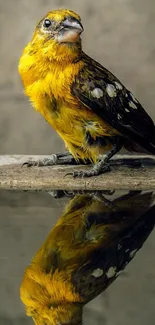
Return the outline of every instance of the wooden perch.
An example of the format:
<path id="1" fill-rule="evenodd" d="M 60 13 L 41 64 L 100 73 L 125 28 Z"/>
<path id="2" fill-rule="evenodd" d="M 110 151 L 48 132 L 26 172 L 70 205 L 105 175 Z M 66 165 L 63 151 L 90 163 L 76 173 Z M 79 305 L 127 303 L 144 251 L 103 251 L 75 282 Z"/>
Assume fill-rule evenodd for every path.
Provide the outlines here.
<path id="1" fill-rule="evenodd" d="M 62 166 L 60 165 L 48 167 L 31 167 L 29 168 L 21 165 L 28 160 L 40 159 L 48 156 L 23 156 L 13 155 L 7 156 L 0 156 L 0 189 L 23 190 L 42 190 L 46 191 L 55 190 L 113 190 L 155 190 L 155 156 L 148 156 L 140 155 L 142 156 L 116 155 L 112 162 L 112 170 L 109 172 L 96 177 L 86 178 L 79 178 L 73 179 L 71 175 L 65 177 L 66 173 L 74 171 L 78 169 L 80 170 L 90 168 L 89 166 L 82 166 L 78 165 L 74 166 Z M 124 159 L 131 162 L 136 163 L 136 167 L 120 166 L 120 160 Z"/>

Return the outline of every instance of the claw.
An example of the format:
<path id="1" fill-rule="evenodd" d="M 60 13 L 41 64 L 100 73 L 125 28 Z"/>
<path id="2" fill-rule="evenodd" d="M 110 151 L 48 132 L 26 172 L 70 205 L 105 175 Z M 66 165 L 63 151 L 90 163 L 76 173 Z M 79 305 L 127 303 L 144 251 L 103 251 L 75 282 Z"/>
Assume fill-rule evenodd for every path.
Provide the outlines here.
<path id="1" fill-rule="evenodd" d="M 25 166 L 30 167 L 35 166 L 39 166 L 39 162 L 35 161 L 26 161 L 28 162 L 24 162 L 22 165 L 22 167 Z"/>
<path id="2" fill-rule="evenodd" d="M 104 195 L 112 196 L 115 192 L 115 190 L 105 190 L 103 191 Z"/>
<path id="3" fill-rule="evenodd" d="M 71 172 L 66 174 L 65 173 L 64 178 L 68 176 L 73 176 L 73 173 Z"/>
<path id="4" fill-rule="evenodd" d="M 98 176 L 100 174 L 110 171 L 110 167 L 109 165 L 105 165 L 101 170 L 96 168 L 97 169 L 93 168 L 87 171 L 77 171 L 71 172 L 66 174 L 65 177 L 68 176 L 72 176 L 74 178 L 80 177 L 81 178 L 87 177 Z"/>
<path id="5" fill-rule="evenodd" d="M 49 156 L 46 158 L 41 159 L 34 161 L 28 161 L 24 163 L 23 164 L 22 166 L 26 165 L 28 167 L 36 166 L 40 167 L 49 166 L 68 164 L 69 163 L 74 164 L 75 162 L 73 157 L 68 153 L 63 153 L 65 154 L 53 154 Z"/>
<path id="6" fill-rule="evenodd" d="M 75 172 L 71 172 L 66 174 L 65 175 L 64 177 L 68 176 L 72 176 L 74 178 L 79 177 L 83 177 L 84 172 L 80 171 L 81 172 L 76 171 Z"/>
<path id="7" fill-rule="evenodd" d="M 66 174 L 65 177 L 68 176 L 72 176 L 73 178 L 80 177 L 80 178 L 88 176 L 86 174 L 86 172 L 80 171 L 79 172 L 77 171 L 73 172 L 71 172 Z"/>
<path id="8" fill-rule="evenodd" d="M 75 172 L 71 172 L 66 174 L 65 175 L 64 177 L 68 176 L 72 176 L 74 178 L 79 177 L 83 177 L 87 175 L 85 175 L 86 173 L 87 172 L 79 171 L 80 172 L 76 171 Z"/>

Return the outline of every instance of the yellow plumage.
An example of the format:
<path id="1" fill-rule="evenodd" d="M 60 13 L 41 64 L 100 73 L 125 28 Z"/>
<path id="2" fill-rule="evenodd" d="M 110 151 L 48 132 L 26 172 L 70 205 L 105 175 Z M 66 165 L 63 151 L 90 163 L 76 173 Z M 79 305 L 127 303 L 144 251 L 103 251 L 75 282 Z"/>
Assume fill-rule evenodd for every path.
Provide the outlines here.
<path id="1" fill-rule="evenodd" d="M 80 35 L 83 31 L 80 17 L 75 13 L 69 10 L 62 10 L 51 11 L 39 22 L 36 28 L 32 39 L 26 47 L 21 57 L 19 64 L 19 72 L 23 81 L 25 93 L 30 99 L 35 109 L 41 113 L 44 117 L 57 132 L 64 141 L 66 147 L 76 160 L 90 161 L 96 163 L 91 170 L 80 172 L 73 172 L 73 177 L 84 176 L 88 177 L 98 175 L 109 170 L 109 160 L 124 147 L 130 151 L 155 154 L 155 130 L 154 123 L 141 105 L 131 92 L 125 88 L 121 82 L 110 72 L 82 51 L 82 48 Z M 37 165 L 46 165 L 46 162 L 28 162 L 28 166 Z M 105 158 L 98 156 L 109 151 Z M 51 157 L 51 163 L 48 158 L 48 164 L 52 166 L 53 162 Z"/>
<path id="2" fill-rule="evenodd" d="M 37 26 L 31 42 L 26 47 L 20 59 L 19 66 L 19 72 L 22 78 L 25 89 L 25 93 L 30 99 L 35 109 L 41 113 L 57 132 L 64 141 L 67 148 L 75 158 L 84 160 L 88 159 L 91 161 L 96 162 L 99 154 L 109 149 L 112 146 L 109 144 L 103 148 L 96 146 L 91 147 L 88 145 L 85 136 L 87 128 L 94 139 L 104 135 L 108 136 L 118 134 L 120 133 L 115 130 L 107 123 L 90 109 L 82 104 L 80 102 L 71 92 L 71 87 L 80 70 L 84 67 L 85 63 L 80 57 L 81 53 L 81 47 L 76 45 L 69 46 L 65 44 L 59 45 L 54 39 L 50 39 L 46 42 L 45 42 L 47 34 L 42 33 L 40 25 Z M 47 18 L 52 19 L 56 22 L 63 21 L 64 17 L 71 15 L 79 20 L 81 18 L 70 10 L 62 10 L 48 13 Z"/>
<path id="3" fill-rule="evenodd" d="M 78 325 L 82 324 L 82 314 L 83 306 L 103 291 L 111 284 L 130 261 L 145 241 L 154 226 L 154 206 L 152 211 L 145 215 L 145 211 L 149 210 L 154 199 L 152 194 L 148 193 L 141 195 L 136 193 L 133 195 L 128 195 L 115 200 L 113 207 L 107 206 L 104 202 L 88 195 L 77 195 L 68 203 L 64 212 L 50 232 L 47 238 L 32 260 L 31 264 L 26 268 L 20 290 L 20 297 L 26 308 L 27 315 L 32 317 L 36 325 L 55 325 L 59 324 Z"/>

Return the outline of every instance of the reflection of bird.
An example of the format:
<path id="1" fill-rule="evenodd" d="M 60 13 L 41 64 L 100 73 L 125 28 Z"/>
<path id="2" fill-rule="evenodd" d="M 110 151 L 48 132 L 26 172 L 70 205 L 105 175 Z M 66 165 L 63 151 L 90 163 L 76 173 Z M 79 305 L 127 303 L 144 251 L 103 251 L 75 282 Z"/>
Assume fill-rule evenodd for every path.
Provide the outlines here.
<path id="1" fill-rule="evenodd" d="M 34 106 L 54 128 L 63 139 L 67 148 L 76 160 L 90 161 L 95 163 L 94 167 L 88 171 L 82 172 L 74 172 L 73 176 L 93 176 L 109 169 L 108 162 L 111 157 L 120 150 L 123 146 L 130 151 L 147 152 L 155 155 L 155 130 L 154 123 L 134 96 L 122 84 L 115 76 L 87 55 L 82 51 L 80 35 L 83 30 L 79 15 L 69 10 L 57 10 L 49 13 L 40 21 L 35 30 L 32 40 L 26 47 L 19 63 L 19 71 L 23 81 L 26 95 L 28 95 Z M 42 165 L 52 164 L 55 162 L 52 158 L 37 162 L 28 162 L 28 166 L 37 164 Z M 107 150 L 109 152 L 105 159 L 98 160 L 100 154 L 104 154 Z"/>
<path id="2" fill-rule="evenodd" d="M 115 200 L 114 209 L 107 206 L 102 202 L 87 195 L 77 195 L 68 204 L 65 211 L 51 231 L 46 240 L 33 259 L 30 265 L 25 272 L 20 291 L 21 299 L 26 307 L 27 315 L 31 316 L 37 325 L 63 324 L 78 325 L 82 324 L 82 310 L 84 305 L 104 290 L 112 283 L 133 257 L 137 251 L 143 244 L 153 228 L 155 220 L 155 206 L 150 208 L 153 198 L 151 193 L 142 194 L 128 195 Z"/>

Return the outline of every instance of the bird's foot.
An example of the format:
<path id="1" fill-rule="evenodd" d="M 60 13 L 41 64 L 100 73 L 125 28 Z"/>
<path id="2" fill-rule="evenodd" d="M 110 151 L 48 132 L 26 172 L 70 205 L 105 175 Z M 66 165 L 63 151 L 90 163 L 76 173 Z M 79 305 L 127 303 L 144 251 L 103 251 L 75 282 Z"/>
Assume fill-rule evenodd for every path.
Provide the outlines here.
<path id="1" fill-rule="evenodd" d="M 105 197 L 104 195 L 113 195 L 115 191 L 111 191 L 111 194 L 110 191 L 109 192 L 110 194 L 108 194 L 108 191 L 104 190 L 106 191 L 96 191 L 93 196 L 94 198 L 95 199 L 100 202 L 104 203 L 107 207 L 112 208 L 114 207 L 114 205 L 113 201 L 110 200 L 106 198 Z"/>
<path id="2" fill-rule="evenodd" d="M 53 154 L 48 157 L 42 159 L 36 160 L 30 160 L 25 162 L 22 166 L 24 166 L 26 165 L 27 167 L 38 166 L 38 167 L 43 166 L 63 165 L 64 164 L 75 164 L 75 160 L 71 154 L 67 152 L 65 153 L 59 154 Z"/>
<path id="3" fill-rule="evenodd" d="M 89 170 L 83 171 L 76 171 L 69 173 L 66 174 L 65 177 L 70 175 L 74 178 L 78 178 L 76 177 L 83 178 L 88 177 L 97 176 L 103 173 L 109 172 L 111 170 L 109 165 L 107 164 L 106 164 L 103 166 L 102 167 L 99 163 L 95 165 L 94 166 L 94 167 Z"/>
<path id="4" fill-rule="evenodd" d="M 59 190 L 54 190 L 56 191 L 52 191 L 48 192 L 52 197 L 56 199 L 65 198 L 72 198 L 77 195 L 77 194 L 82 196 L 83 195 L 87 195 L 90 197 L 91 197 L 97 201 L 104 203 L 107 207 L 112 208 L 114 208 L 115 205 L 114 205 L 113 201 L 110 200 L 106 198 L 105 197 L 104 195 L 110 196 L 114 194 L 115 190 L 111 191 L 113 190 L 92 191 L 86 190 L 81 191 L 75 190 L 71 191 Z"/>
<path id="5" fill-rule="evenodd" d="M 63 197 L 71 198 L 78 194 L 79 195 L 88 195 L 92 197 L 103 197 L 104 195 L 111 196 L 115 193 L 115 190 L 106 190 L 98 191 L 82 190 L 54 190 L 47 193 L 49 194 L 54 198 L 58 199 Z"/>

